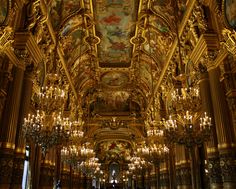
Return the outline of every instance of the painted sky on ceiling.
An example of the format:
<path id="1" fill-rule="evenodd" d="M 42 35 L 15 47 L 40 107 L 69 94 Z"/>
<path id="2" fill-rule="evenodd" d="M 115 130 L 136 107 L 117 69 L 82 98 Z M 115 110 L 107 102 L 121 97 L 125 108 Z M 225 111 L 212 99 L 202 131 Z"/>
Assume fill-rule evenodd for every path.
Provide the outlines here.
<path id="1" fill-rule="evenodd" d="M 101 43 L 98 45 L 99 59 L 100 64 L 108 64 L 108 66 L 112 64 L 126 64 L 130 63 L 130 54 L 132 49 L 129 40 L 130 36 L 129 35 L 134 27 L 134 18 L 135 20 L 134 14 L 135 6 L 133 0 L 96 0 L 95 13 L 96 20 L 96 24 L 98 35 L 101 39 Z"/>

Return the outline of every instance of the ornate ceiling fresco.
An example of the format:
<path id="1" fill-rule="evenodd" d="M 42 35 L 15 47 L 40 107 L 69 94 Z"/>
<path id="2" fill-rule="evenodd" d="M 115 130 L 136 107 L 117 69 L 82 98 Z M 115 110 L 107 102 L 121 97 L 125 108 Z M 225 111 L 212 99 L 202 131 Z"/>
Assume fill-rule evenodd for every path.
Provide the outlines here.
<path id="1" fill-rule="evenodd" d="M 129 161 L 133 152 L 132 151 L 132 147 L 130 143 L 123 141 L 116 140 L 112 141 L 107 141 L 99 143 L 97 145 L 95 149 L 95 151 L 98 155 L 98 157 L 101 161 L 102 162 L 111 162 L 115 161 L 120 163 L 121 162 Z"/>

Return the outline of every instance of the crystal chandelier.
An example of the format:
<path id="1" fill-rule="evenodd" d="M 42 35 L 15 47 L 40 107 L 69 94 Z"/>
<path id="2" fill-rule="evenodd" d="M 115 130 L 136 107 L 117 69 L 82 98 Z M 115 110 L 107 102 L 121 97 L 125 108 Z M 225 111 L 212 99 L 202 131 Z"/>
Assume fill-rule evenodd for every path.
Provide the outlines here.
<path id="1" fill-rule="evenodd" d="M 79 165 L 80 170 L 85 174 L 88 175 L 92 176 L 93 175 L 99 172 L 100 171 L 100 167 L 101 165 L 102 164 L 98 163 L 98 158 L 92 157 L 86 160 L 81 162 Z"/>
<path id="2" fill-rule="evenodd" d="M 82 137 L 83 139 L 84 133 L 82 130 L 82 127 L 84 123 L 82 120 L 77 120 L 79 121 L 74 121 L 71 126 L 70 139 L 70 141 L 74 144 L 80 144 L 81 142 Z"/>
<path id="3" fill-rule="evenodd" d="M 63 144 L 68 141 L 71 134 L 71 130 L 72 124 L 68 118 L 63 118 L 62 113 L 64 108 L 64 104 L 66 99 L 66 94 L 64 90 L 60 88 L 60 77 L 56 74 L 47 74 L 46 79 L 47 84 L 46 87 L 42 87 L 40 91 L 37 96 L 38 101 L 36 115 L 29 114 L 27 118 L 24 119 L 23 130 L 27 140 L 31 141 L 41 146 L 44 154 L 47 149 L 53 146 L 58 146 Z"/>
<path id="4" fill-rule="evenodd" d="M 39 109 L 43 110 L 47 113 L 45 114 L 50 114 L 54 112 L 59 110 L 61 107 L 62 109 L 66 99 L 66 94 L 64 90 L 59 86 L 59 76 L 56 74 L 47 74 L 48 84 L 46 87 L 42 87 L 39 93 L 38 92 L 39 105 Z"/>
<path id="5" fill-rule="evenodd" d="M 144 122 L 146 123 L 145 124 L 147 132 L 147 137 L 162 137 L 163 135 L 163 131 L 160 127 L 160 124 L 156 123 L 158 122 L 154 120 L 149 120 Z"/>
<path id="6" fill-rule="evenodd" d="M 27 140 L 32 142 L 41 146 L 43 153 L 45 153 L 48 148 L 55 146 L 61 145 L 67 142 L 68 142 L 70 136 L 71 130 L 71 123 L 68 118 L 63 118 L 62 119 L 60 111 L 57 115 L 53 114 L 53 118 L 52 116 L 47 116 L 44 111 L 37 110 L 37 111 L 36 115 L 30 114 L 28 114 L 28 117 L 24 119 L 23 127 L 23 131 L 25 135 Z"/>
<path id="7" fill-rule="evenodd" d="M 211 120 L 211 119 L 205 112 L 202 118 L 201 116 L 198 122 L 196 120 L 196 116 L 191 115 L 187 110 L 185 114 L 181 120 L 180 117 L 178 121 L 174 119 L 170 116 L 168 120 L 163 120 L 162 123 L 164 125 L 165 129 L 164 135 L 169 142 L 181 144 L 186 146 L 187 147 L 193 147 L 191 146 L 199 145 L 208 140 L 209 140 L 211 133 L 211 125 L 212 127 Z"/>
<path id="8" fill-rule="evenodd" d="M 88 144 L 86 144 L 82 146 L 81 149 L 81 155 L 87 158 L 87 159 L 93 157 L 95 154 L 93 149 L 88 147 Z"/>
<path id="9" fill-rule="evenodd" d="M 140 157 L 144 158 L 147 162 L 154 163 L 152 164 L 157 165 L 163 160 L 164 160 L 166 154 L 168 154 L 169 150 L 169 148 L 164 144 L 152 143 L 147 146 L 145 145 L 141 145 L 141 146 L 137 148 L 137 153 Z"/>
<path id="10" fill-rule="evenodd" d="M 70 146 L 63 147 L 61 150 L 61 157 L 62 161 L 70 165 L 74 168 L 77 166 L 80 160 L 80 151 L 79 153 L 80 149 L 75 145 L 68 145 Z"/>
<path id="11" fill-rule="evenodd" d="M 174 90 L 173 91 L 171 94 L 172 104 L 177 113 L 181 113 L 183 110 L 185 111 L 189 110 L 187 111 L 197 112 L 200 108 L 201 102 L 199 90 L 197 87 L 188 87 L 186 88 L 178 88 Z"/>
<path id="12" fill-rule="evenodd" d="M 147 162 L 142 158 L 138 156 L 135 153 L 130 159 L 130 163 L 128 164 L 128 168 L 130 172 L 134 173 L 136 171 L 141 171 L 149 166 L 148 162 Z"/>

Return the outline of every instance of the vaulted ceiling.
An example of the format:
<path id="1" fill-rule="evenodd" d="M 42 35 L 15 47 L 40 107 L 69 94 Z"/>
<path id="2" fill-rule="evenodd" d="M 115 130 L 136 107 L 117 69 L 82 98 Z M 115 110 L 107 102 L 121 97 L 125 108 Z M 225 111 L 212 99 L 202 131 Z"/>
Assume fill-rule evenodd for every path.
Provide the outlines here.
<path id="1" fill-rule="evenodd" d="M 173 48 L 173 44 L 176 36 L 176 23 L 180 23 L 183 17 L 187 5 L 187 1 L 180 1 L 181 3 L 170 0 L 163 0 L 159 1 L 151 0 L 66 0 L 47 0 L 45 4 L 49 11 L 48 25 L 54 33 L 58 55 L 58 59 L 61 63 L 73 94 L 73 102 L 85 121 L 85 126 L 86 136 L 88 140 L 95 141 L 97 151 L 102 148 L 105 148 L 115 142 L 117 146 L 124 148 L 129 148 L 133 146 L 133 141 L 145 137 L 144 120 L 146 116 L 147 110 L 153 96 L 155 87 L 159 80 L 166 63 L 167 57 Z M 102 157 L 103 160 L 116 157 L 116 154 L 106 156 Z"/>

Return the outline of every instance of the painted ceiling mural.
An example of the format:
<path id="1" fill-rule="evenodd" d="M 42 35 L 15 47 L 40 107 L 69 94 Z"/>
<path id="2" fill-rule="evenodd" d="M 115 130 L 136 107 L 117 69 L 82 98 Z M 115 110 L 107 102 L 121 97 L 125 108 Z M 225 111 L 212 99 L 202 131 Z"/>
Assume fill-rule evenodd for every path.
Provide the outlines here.
<path id="1" fill-rule="evenodd" d="M 121 87 L 128 83 L 129 79 L 128 75 L 124 72 L 108 72 L 104 74 L 103 73 L 101 80 L 102 83 L 109 87 Z"/>
<path id="2" fill-rule="evenodd" d="M 100 66 L 104 66 L 111 67 L 115 64 L 116 66 L 127 67 L 130 65 L 131 57 L 131 45 L 129 41 L 130 39 L 130 32 L 134 29 L 135 25 L 135 1 L 137 4 L 137 1 L 131 0 L 94 0 L 95 8 L 96 19 L 97 21 L 96 28 L 100 38 L 101 38 L 101 42 L 98 46 L 99 62 Z"/>
<path id="3" fill-rule="evenodd" d="M 130 97 L 129 93 L 126 91 L 112 91 L 108 90 L 106 91 L 102 91 L 98 93 L 94 106 L 94 110 L 97 112 L 101 113 L 110 112 L 108 113 L 117 112 L 126 112 L 130 110 L 130 101 L 129 97 Z"/>
<path id="4" fill-rule="evenodd" d="M 50 14 L 51 22 L 54 28 L 58 28 L 67 17 L 81 8 L 80 1 L 76 0 L 48 0 L 48 6 L 50 6 Z"/>
<path id="5" fill-rule="evenodd" d="M 122 141 L 116 140 L 112 140 L 114 141 L 105 141 L 98 144 L 95 151 L 98 157 L 101 161 L 110 161 L 115 160 L 126 161 L 130 160 L 132 153 L 132 148 L 130 144 L 130 143 Z"/>

